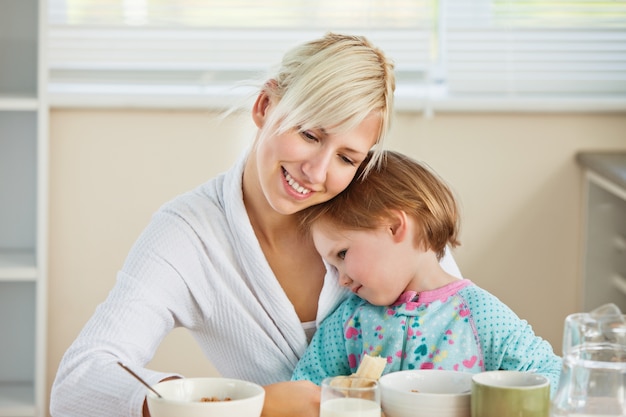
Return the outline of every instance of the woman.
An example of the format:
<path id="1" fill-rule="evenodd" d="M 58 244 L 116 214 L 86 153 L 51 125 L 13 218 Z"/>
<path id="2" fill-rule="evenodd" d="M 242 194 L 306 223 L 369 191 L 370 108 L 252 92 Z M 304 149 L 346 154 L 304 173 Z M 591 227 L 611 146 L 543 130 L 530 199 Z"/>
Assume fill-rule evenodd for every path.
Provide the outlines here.
<path id="1" fill-rule="evenodd" d="M 310 240 L 299 234 L 294 213 L 330 199 L 346 188 L 373 146 L 377 156 L 389 128 L 395 82 L 392 63 L 363 37 L 329 34 L 288 51 L 277 73 L 262 86 L 251 112 L 258 131 L 252 147 L 232 169 L 162 207 L 134 245 L 107 300 L 101 304 L 62 359 L 51 393 L 52 416 L 147 416 L 145 389 L 116 364 L 118 360 L 126 363 L 150 383 L 181 376 L 144 369 L 162 340 L 174 327 L 187 327 L 221 375 L 258 382 L 267 388 L 263 416 L 318 416 L 319 388 L 307 381 L 287 383 L 316 326 L 347 294 L 326 273 L 325 266 Z M 450 269 L 458 274 L 453 260 L 446 258 Z"/>

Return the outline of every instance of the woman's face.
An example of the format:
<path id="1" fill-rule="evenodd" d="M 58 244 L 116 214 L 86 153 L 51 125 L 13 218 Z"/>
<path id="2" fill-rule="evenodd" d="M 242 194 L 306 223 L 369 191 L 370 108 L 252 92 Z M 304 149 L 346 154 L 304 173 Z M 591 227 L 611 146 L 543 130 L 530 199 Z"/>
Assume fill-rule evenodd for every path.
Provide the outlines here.
<path id="1" fill-rule="evenodd" d="M 292 214 L 312 205 L 328 201 L 346 188 L 353 178 L 358 167 L 376 141 L 381 122 L 379 115 L 370 115 L 354 129 L 340 133 L 328 133 L 323 127 L 304 131 L 294 129 L 279 135 L 271 135 L 259 140 L 256 144 L 256 162 L 260 186 L 270 206 L 280 214 Z M 267 111 L 271 111 L 270 103 Z"/>

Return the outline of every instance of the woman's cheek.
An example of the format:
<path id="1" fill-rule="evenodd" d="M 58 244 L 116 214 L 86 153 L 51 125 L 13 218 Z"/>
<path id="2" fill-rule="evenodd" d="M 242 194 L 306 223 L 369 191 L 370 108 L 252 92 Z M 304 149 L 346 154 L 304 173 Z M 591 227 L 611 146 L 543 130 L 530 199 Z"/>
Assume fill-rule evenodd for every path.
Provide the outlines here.
<path id="1" fill-rule="evenodd" d="M 354 168 L 341 173 L 341 175 L 332 178 L 328 180 L 328 184 L 329 184 L 328 188 L 333 197 L 340 193 L 347 188 L 353 179 L 356 173 L 356 168 Z"/>

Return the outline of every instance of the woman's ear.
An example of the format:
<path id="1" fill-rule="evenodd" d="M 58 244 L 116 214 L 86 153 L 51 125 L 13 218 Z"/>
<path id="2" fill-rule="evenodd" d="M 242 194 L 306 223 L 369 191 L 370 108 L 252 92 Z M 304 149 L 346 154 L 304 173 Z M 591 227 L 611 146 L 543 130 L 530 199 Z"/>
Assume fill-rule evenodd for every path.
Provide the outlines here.
<path id="1" fill-rule="evenodd" d="M 391 214 L 389 226 L 389 230 L 395 242 L 400 242 L 409 236 L 410 228 L 409 224 L 410 220 L 405 211 L 401 210 L 392 210 Z"/>
<path id="2" fill-rule="evenodd" d="M 257 128 L 262 128 L 265 122 L 267 115 L 267 110 L 269 106 L 270 102 L 269 97 L 263 89 L 259 94 L 252 108 L 252 118 Z"/>
<path id="3" fill-rule="evenodd" d="M 276 80 L 271 80 L 266 82 L 263 88 L 259 94 L 252 108 L 252 117 L 254 122 L 258 128 L 262 128 L 264 125 L 268 115 L 268 111 L 271 104 L 271 92 L 276 86 Z"/>

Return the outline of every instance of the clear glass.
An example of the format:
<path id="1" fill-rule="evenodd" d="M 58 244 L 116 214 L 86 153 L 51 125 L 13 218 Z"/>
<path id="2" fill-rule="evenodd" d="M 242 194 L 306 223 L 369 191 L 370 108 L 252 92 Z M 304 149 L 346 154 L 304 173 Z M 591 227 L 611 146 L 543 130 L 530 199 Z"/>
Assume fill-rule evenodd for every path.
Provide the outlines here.
<path id="1" fill-rule="evenodd" d="M 381 417 L 380 389 L 377 381 L 373 379 L 350 376 L 338 376 L 324 379 L 321 385 L 321 394 L 320 417 Z"/>
<path id="2" fill-rule="evenodd" d="M 552 402 L 552 416 L 557 417 L 617 417 L 626 416 L 626 315 L 622 315 L 616 306 L 610 304 L 601 307 L 590 313 L 579 313 L 568 316 L 565 321 L 563 343 L 563 367 L 557 392 Z"/>

